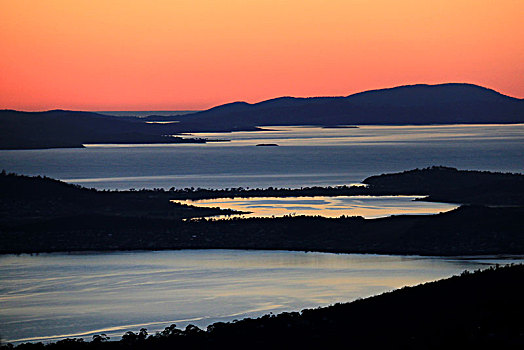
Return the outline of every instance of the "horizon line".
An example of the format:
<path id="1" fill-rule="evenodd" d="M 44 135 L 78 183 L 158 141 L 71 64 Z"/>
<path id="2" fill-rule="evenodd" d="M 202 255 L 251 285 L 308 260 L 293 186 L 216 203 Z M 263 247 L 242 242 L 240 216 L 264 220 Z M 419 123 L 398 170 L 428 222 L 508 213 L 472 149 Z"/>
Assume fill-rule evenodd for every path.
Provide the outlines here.
<path id="1" fill-rule="evenodd" d="M 57 108 L 39 109 L 25 109 L 27 110 L 8 108 L 0 108 L 0 111 L 9 111 L 7 110 L 22 112 L 39 112 L 60 111 L 91 112 L 95 113 L 110 112 L 199 112 L 230 104 L 239 103 L 244 103 L 252 105 L 281 98 L 306 99 L 313 98 L 346 98 L 363 93 L 400 88 L 419 86 L 430 86 L 453 85 L 468 85 L 490 90 L 504 96 L 520 100 L 524 100 L 524 97 L 519 97 L 501 92 L 493 88 L 486 86 L 473 83 L 463 82 L 446 82 L 433 84 L 425 83 L 419 83 L 398 85 L 373 89 L 363 90 L 345 95 L 327 95 L 301 96 L 281 95 L 260 100 L 253 102 L 248 102 L 244 100 L 235 100 L 214 105 L 200 109 L 118 109 L 74 109 L 55 107 Z"/>

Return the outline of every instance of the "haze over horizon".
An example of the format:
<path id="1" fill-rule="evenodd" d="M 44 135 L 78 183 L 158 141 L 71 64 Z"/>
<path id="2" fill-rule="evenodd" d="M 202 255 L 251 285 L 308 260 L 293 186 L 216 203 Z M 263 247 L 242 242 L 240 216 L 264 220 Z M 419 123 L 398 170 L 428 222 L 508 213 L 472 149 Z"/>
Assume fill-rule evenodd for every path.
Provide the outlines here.
<path id="1" fill-rule="evenodd" d="M 157 1 L 48 1 L 20 0 L 15 2 L 0 0 L 0 109 L 37 110 L 63 109 L 96 111 L 147 110 L 200 110 L 235 101 L 257 102 L 277 97 L 345 96 L 362 91 L 423 83 L 432 84 L 455 82 L 477 84 L 513 97 L 523 98 L 524 36 L 521 25 L 524 21 L 524 4 L 520 1 L 440 1 L 436 4 L 407 0 L 392 2 L 384 0 L 368 1 L 257 1 L 249 2 L 229 0 Z"/>

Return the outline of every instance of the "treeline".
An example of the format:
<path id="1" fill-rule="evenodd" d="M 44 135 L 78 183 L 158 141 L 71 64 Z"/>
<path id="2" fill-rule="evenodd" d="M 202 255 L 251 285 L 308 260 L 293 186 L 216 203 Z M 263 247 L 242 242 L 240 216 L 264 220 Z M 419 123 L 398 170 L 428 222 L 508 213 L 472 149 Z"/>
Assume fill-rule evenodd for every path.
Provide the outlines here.
<path id="1" fill-rule="evenodd" d="M 19 175 L 2 171 L 0 175 L 0 233 L 10 227 L 37 222 L 62 219 L 80 215 L 104 216 L 119 218 L 153 218 L 176 219 L 199 217 L 232 213 L 232 210 L 223 210 L 216 208 L 198 208 L 170 202 L 168 197 L 148 192 L 113 191 L 99 191 L 40 176 L 32 177 Z"/>
<path id="2" fill-rule="evenodd" d="M 220 198 L 236 198 L 259 197 L 296 197 L 319 196 L 344 196 L 367 195 L 371 192 L 364 186 L 351 186 L 343 185 L 341 186 L 330 186 L 322 187 L 318 186 L 295 188 L 275 188 L 271 187 L 265 188 L 243 188 L 243 187 L 219 189 L 192 188 L 177 189 L 173 187 L 168 190 L 158 188 L 151 190 L 140 190 L 147 192 L 151 191 L 154 192 L 167 193 L 174 199 L 186 200 L 187 199 L 194 200 Z"/>
<path id="3" fill-rule="evenodd" d="M 288 188 L 245 188 L 241 187 L 221 189 L 189 188 L 178 189 L 174 187 L 167 189 L 162 188 L 146 189 L 132 189 L 125 191 L 114 191 L 87 189 L 77 185 L 68 184 L 45 177 L 31 177 L 13 174 L 7 174 L 4 169 L 0 177 L 0 191 L 5 196 L 21 198 L 35 198 L 43 195 L 48 196 L 64 195 L 75 196 L 85 192 L 105 194 L 119 194 L 123 196 L 133 196 L 144 195 L 170 199 L 191 200 L 219 198 L 255 197 L 347 196 L 370 195 L 374 196 L 387 195 L 415 195 L 428 196 L 427 200 L 440 201 L 454 203 L 484 205 L 524 205 L 524 175 L 497 172 L 459 170 L 455 168 L 439 166 L 434 166 L 426 168 L 410 170 L 399 173 L 385 174 L 369 177 L 363 180 L 363 185 L 339 186 Z"/>
<path id="4" fill-rule="evenodd" d="M 328 307 L 269 315 L 254 319 L 247 319 L 225 323 L 221 322 L 210 325 L 205 331 L 191 324 L 182 330 L 173 325 L 153 335 L 148 335 L 146 328 L 136 332 L 129 331 L 118 341 L 112 340 L 103 334 L 93 336 L 93 340 L 89 342 L 78 339 L 68 339 L 49 344 L 37 343 L 27 343 L 16 346 L 17 350 L 50 349 L 171 349 L 175 348 L 208 349 L 213 348 L 246 349 L 300 349 L 343 348 L 360 349 L 378 348 L 399 349 L 436 349 L 459 348 L 492 349 L 519 349 L 524 347 L 524 265 L 514 265 L 486 269 L 412 287 L 407 287 L 377 296 Z M 10 344 L 2 346 L 2 350 L 14 348 Z"/>
<path id="5" fill-rule="evenodd" d="M 442 167 L 433 167 L 366 179 L 370 187 L 337 187 L 290 189 L 237 189 L 215 190 L 191 189 L 184 190 L 98 191 L 43 177 L 30 177 L 0 172 L 0 253 L 10 253 L 93 250 L 176 249 L 276 249 L 342 252 L 443 255 L 524 253 L 524 203 L 523 175 L 468 171 Z M 348 218 L 296 217 L 217 220 L 194 219 L 214 215 L 235 214 L 232 210 L 193 207 L 169 202 L 173 199 L 209 196 L 254 196 L 317 195 L 370 194 L 407 194 L 409 188 L 411 194 L 429 194 L 431 198 L 452 202 L 481 204 L 462 207 L 443 214 L 422 216 L 408 215 L 368 220 L 352 217 Z"/>
<path id="6" fill-rule="evenodd" d="M 201 219 L 185 221 L 174 219 L 143 217 L 128 217 L 87 214 L 0 226 L 0 253 L 27 253 L 61 251 L 191 249 L 264 249 L 358 253 L 441 255 L 508 254 L 524 254 L 524 236 L 521 231 L 524 226 L 524 208 L 490 208 L 474 206 L 464 206 L 452 211 L 435 215 L 405 215 L 375 219 L 356 217 L 326 218 L 322 217 L 292 216 L 272 218 L 254 218 L 221 220 Z"/>
<path id="7" fill-rule="evenodd" d="M 416 193 L 430 196 L 427 200 L 455 203 L 487 205 L 524 205 L 524 174 L 482 171 L 460 170 L 455 168 L 440 166 L 433 166 L 427 168 L 410 170 L 399 173 L 385 174 L 369 177 L 363 181 L 371 190 L 379 192 L 402 193 Z"/>
<path id="8" fill-rule="evenodd" d="M 168 190 L 161 189 L 147 190 L 142 191 L 157 193 L 164 193 L 174 199 L 189 199 L 193 200 L 219 198 L 254 197 L 292 197 L 315 196 L 349 196 L 368 195 L 372 196 L 393 195 L 417 195 L 428 196 L 424 200 L 453 203 L 483 205 L 524 205 L 524 175 L 520 174 L 478 171 L 459 170 L 455 168 L 440 166 L 434 166 L 426 168 L 410 170 L 399 173 L 378 175 L 369 177 L 363 180 L 363 185 L 315 187 L 303 187 L 294 189 L 269 187 L 265 189 L 241 188 L 213 189 L 193 188 L 177 189 L 173 187 Z"/>

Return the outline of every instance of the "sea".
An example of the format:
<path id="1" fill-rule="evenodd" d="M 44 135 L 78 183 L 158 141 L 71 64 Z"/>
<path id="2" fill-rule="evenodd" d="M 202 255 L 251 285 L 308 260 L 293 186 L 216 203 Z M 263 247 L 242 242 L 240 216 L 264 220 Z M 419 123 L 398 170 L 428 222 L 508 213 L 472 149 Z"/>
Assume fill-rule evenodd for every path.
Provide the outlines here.
<path id="1" fill-rule="evenodd" d="M 158 144 L 150 145 L 106 144 L 87 144 L 85 148 L 36 150 L 0 150 L 0 168 L 10 172 L 28 175 L 43 175 L 88 187 L 100 189 L 185 188 L 230 188 L 234 187 L 255 188 L 297 188 L 309 186 L 333 186 L 359 183 L 368 176 L 438 165 L 454 167 L 462 169 L 524 173 L 524 124 L 511 125 L 441 125 L 419 126 L 360 126 L 356 128 L 331 128 L 295 126 L 264 127 L 264 131 L 220 133 L 193 133 L 191 137 L 203 137 L 213 140 L 231 140 L 226 142 L 210 142 L 206 144 Z M 275 144 L 279 146 L 256 146 L 261 144 Z"/>
<path id="2" fill-rule="evenodd" d="M 472 271 L 496 265 L 523 261 L 517 257 L 462 257 L 446 258 L 411 256 L 391 256 L 367 254 L 337 254 L 308 252 L 221 250 L 184 250 L 172 251 L 89 253 L 61 253 L 30 255 L 0 255 L 0 336 L 3 343 L 48 342 L 66 338 L 79 338 L 90 340 L 93 335 L 104 333 L 116 341 L 126 332 L 146 328 L 151 335 L 174 323 L 180 328 L 193 324 L 203 329 L 214 322 L 225 322 L 272 313 L 288 312 L 328 305 L 338 302 L 346 302 L 403 287 L 448 277 L 466 270 Z"/>
<path id="3" fill-rule="evenodd" d="M 442 258 L 264 251 L 189 250 L 184 251 L 11 255 L 0 256 L 0 338 L 2 342 L 50 341 L 71 337 L 91 338 L 93 334 L 105 333 L 116 339 L 126 331 L 147 328 L 151 334 L 173 323 L 183 327 L 190 323 L 203 327 L 215 322 L 254 317 L 271 312 L 293 311 L 354 300 L 404 286 L 433 280 L 499 263 L 521 261 L 521 257 L 466 257 Z M 228 141 L 199 144 L 112 145 L 88 144 L 79 149 L 0 150 L 0 169 L 26 175 L 42 175 L 96 189 L 187 188 L 293 188 L 360 184 L 368 176 L 438 165 L 467 169 L 519 173 L 524 173 L 524 124 L 505 125 L 360 126 L 356 128 L 324 128 L 316 126 L 269 126 L 255 132 L 197 133 L 186 136 Z M 409 207 L 406 198 L 368 198 L 355 204 L 355 198 L 303 198 L 309 207 L 336 207 L 353 205 L 369 210 L 369 217 L 389 215 L 385 207 L 410 208 L 410 213 L 422 209 Z M 272 207 L 284 206 L 273 198 Z"/>

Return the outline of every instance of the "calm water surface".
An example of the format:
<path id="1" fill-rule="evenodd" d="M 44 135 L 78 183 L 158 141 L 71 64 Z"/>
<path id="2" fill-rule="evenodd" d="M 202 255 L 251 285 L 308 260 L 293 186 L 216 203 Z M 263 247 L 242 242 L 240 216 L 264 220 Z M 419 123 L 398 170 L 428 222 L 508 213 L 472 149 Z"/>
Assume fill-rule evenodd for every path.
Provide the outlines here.
<path id="1" fill-rule="evenodd" d="M 204 327 L 214 322 L 320 306 L 367 296 L 403 286 L 441 278 L 464 271 L 507 261 L 494 259 L 450 259 L 365 255 L 341 255 L 317 253 L 206 250 L 85 254 L 44 254 L 36 256 L 0 255 L 0 339 L 10 342 L 52 340 L 68 337 L 90 337 L 94 334 L 106 333 L 114 338 L 129 330 L 137 331 L 144 326 L 152 333 L 174 323 L 183 327 L 189 323 Z M 524 124 L 514 125 L 423 126 L 363 126 L 356 129 L 324 129 L 316 127 L 272 127 L 270 131 L 217 134 L 196 134 L 197 137 L 228 138 L 232 142 L 191 145 L 94 145 L 81 149 L 24 150 L 0 151 L 0 169 L 29 175 L 44 175 L 99 189 L 194 187 L 214 188 L 243 187 L 279 187 L 328 186 L 358 183 L 368 176 L 436 165 L 454 166 L 458 168 L 514 172 L 524 172 Z M 359 204 L 353 199 L 303 199 L 309 202 L 294 203 L 272 202 L 246 203 L 261 210 L 269 206 L 289 212 L 293 207 L 328 208 L 352 207 L 373 212 L 389 207 L 402 208 L 405 204 L 367 201 L 364 197 Z M 260 143 L 277 143 L 280 147 L 255 147 Z"/>
<path id="2" fill-rule="evenodd" d="M 3 341 L 13 342 L 54 340 L 66 337 L 84 337 L 89 340 L 93 334 L 106 333 L 116 339 L 128 330 L 138 331 L 143 326 L 153 333 L 173 323 L 183 327 L 189 323 L 204 327 L 216 321 L 223 321 L 315 307 L 372 295 L 403 286 L 438 279 L 459 273 L 465 269 L 473 270 L 493 264 L 510 262 L 516 260 L 495 258 L 462 259 L 318 253 L 271 251 L 192 250 L 186 251 L 131 252 L 23 255 L 19 256 L 9 255 L 0 256 L 0 335 Z"/>
<path id="3" fill-rule="evenodd" d="M 219 207 L 223 209 L 231 209 L 249 213 L 235 216 L 244 217 L 266 217 L 290 215 L 303 215 L 331 217 L 350 216 L 361 216 L 367 218 L 376 218 L 394 215 L 409 214 L 413 215 L 434 214 L 451 210 L 457 208 L 457 205 L 445 203 L 418 201 L 414 200 L 422 196 L 346 196 L 328 197 L 318 196 L 316 197 L 274 197 L 224 198 L 200 200 L 186 200 L 182 201 L 176 200 L 174 202 L 201 207 Z M 217 216 L 223 218 L 229 216 Z"/>
<path id="4" fill-rule="evenodd" d="M 98 146 L 94 145 L 84 149 L 65 149 L 0 151 L 0 167 L 8 171 L 31 175 L 45 175 L 90 187 L 105 189 L 192 187 L 214 188 L 243 187 L 288 187 L 341 185 L 361 182 L 367 176 L 435 165 L 453 166 L 457 168 L 512 172 L 524 172 L 524 124 L 512 125 L 399 126 L 361 126 L 357 129 L 325 129 L 317 127 L 271 127 L 272 131 L 194 134 L 195 136 L 216 139 L 229 138 L 232 142 L 202 144 L 133 146 L 127 145 Z M 255 147 L 260 143 L 277 143 L 281 147 Z"/>

